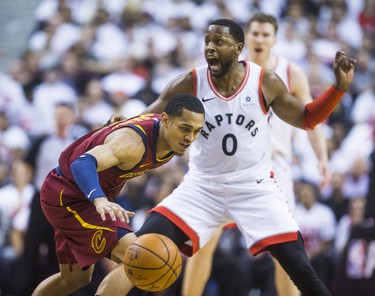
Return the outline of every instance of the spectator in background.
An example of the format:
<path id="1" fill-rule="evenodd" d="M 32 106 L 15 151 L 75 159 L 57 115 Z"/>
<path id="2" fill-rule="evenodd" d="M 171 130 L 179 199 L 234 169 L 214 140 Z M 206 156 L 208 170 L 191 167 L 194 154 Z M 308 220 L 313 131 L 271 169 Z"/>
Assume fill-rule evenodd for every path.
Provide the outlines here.
<path id="1" fill-rule="evenodd" d="M 335 257 L 339 258 L 349 238 L 352 228 L 358 225 L 363 222 L 365 217 L 365 213 L 366 197 L 360 196 L 359 197 L 355 197 L 350 200 L 347 214 L 343 215 L 338 222 L 334 245 L 335 253 Z"/>
<path id="2" fill-rule="evenodd" d="M 347 213 L 348 207 L 348 199 L 344 196 L 344 192 L 343 188 L 344 184 L 344 175 L 335 171 L 332 175 L 331 181 L 329 185 L 321 191 L 321 196 L 327 206 L 331 208 L 335 215 L 337 221 L 339 221 L 341 217 Z"/>
<path id="3" fill-rule="evenodd" d="M 103 65 L 109 63 L 114 60 L 118 60 L 122 58 L 127 55 L 128 46 L 129 42 L 126 35 L 117 24 L 112 21 L 109 12 L 103 7 L 99 7 L 93 20 L 96 27 L 95 33 L 95 37 L 91 46 L 90 51 L 93 57 Z"/>
<path id="4" fill-rule="evenodd" d="M 61 81 L 61 73 L 59 68 L 50 68 L 45 71 L 43 77 L 43 82 L 35 87 L 33 94 L 33 103 L 37 108 L 40 112 L 42 117 L 39 120 L 43 122 L 44 126 L 44 133 L 53 133 L 56 127 L 54 117 L 55 112 L 54 111 L 55 105 L 62 102 L 67 103 L 73 105 L 77 104 L 77 99 L 76 90 L 67 84 Z"/>
<path id="5" fill-rule="evenodd" d="M 369 166 L 367 158 L 362 157 L 355 158 L 349 170 L 345 175 L 345 178 L 343 186 L 343 191 L 345 198 L 350 199 L 348 200 L 355 198 L 359 196 L 367 196 L 369 185 L 369 181 L 370 183 L 368 172 L 369 174 Z"/>
<path id="6" fill-rule="evenodd" d="M 101 82 L 99 78 L 92 78 L 87 84 L 85 88 L 84 94 L 80 100 L 80 117 L 83 122 L 87 124 L 93 129 L 94 129 L 100 126 L 110 118 L 111 114 L 115 113 L 114 109 L 111 105 L 106 98 L 107 94 L 103 90 Z"/>
<path id="7" fill-rule="evenodd" d="M 13 160 L 18 159 L 22 159 L 30 145 L 30 140 L 27 133 L 20 127 L 15 125 L 11 125 L 8 115 L 5 111 L 0 111 L 0 158 L 10 165 Z"/>
<path id="8" fill-rule="evenodd" d="M 364 0 L 364 6 L 362 10 L 359 15 L 359 23 L 363 31 L 367 33 L 374 33 L 375 31 L 375 2 L 372 0 Z"/>
<path id="9" fill-rule="evenodd" d="M 370 88 L 364 92 L 358 95 L 353 105 L 351 112 L 351 116 L 353 124 L 348 133 L 343 140 L 339 148 L 332 153 L 330 161 L 332 171 L 343 173 L 349 172 L 355 161 L 359 158 L 366 160 L 369 156 L 374 148 L 373 133 L 373 127 L 375 120 L 375 80 L 373 80 Z M 353 145 L 353 143 L 360 143 L 360 145 Z"/>
<path id="10" fill-rule="evenodd" d="M 353 79 L 353 83 L 350 88 L 354 98 L 357 98 L 358 95 L 372 88 L 372 83 L 375 71 L 374 57 L 371 56 L 367 49 L 362 48 L 358 50 L 357 57 L 357 71 L 355 79 Z"/>
<path id="11" fill-rule="evenodd" d="M 371 169 L 369 174 L 370 180 L 369 190 L 366 201 L 365 214 L 365 220 L 356 226 L 352 227 L 347 243 L 343 251 L 338 264 L 338 275 L 335 282 L 333 290 L 333 296 L 371 295 L 375 294 L 375 277 L 373 249 L 375 242 L 375 148 L 370 155 Z"/>
<path id="12" fill-rule="evenodd" d="M 11 76 L 0 72 L 0 111 L 6 113 L 11 122 L 15 123 L 19 113 L 23 106 L 26 102 L 26 100 L 21 84 Z"/>
<path id="13" fill-rule="evenodd" d="M 332 254 L 332 249 L 335 236 L 336 226 L 336 221 L 334 213 L 330 208 L 319 201 L 319 195 L 317 187 L 312 184 L 302 180 L 297 185 L 296 193 L 298 202 L 294 212 L 294 216 L 299 226 L 304 239 L 306 252 L 313 266 L 321 280 L 331 289 L 334 269 Z"/>
<path id="14" fill-rule="evenodd" d="M 6 239 L 0 247 L 0 287 L 2 295 L 12 295 L 14 292 L 19 279 L 14 277 L 14 273 L 17 267 L 18 262 L 23 254 L 25 245 L 25 235 L 28 230 L 28 223 L 30 215 L 30 208 L 32 200 L 36 192 L 36 188 L 31 184 L 32 176 L 32 172 L 29 167 L 24 164 L 21 159 L 13 161 L 11 171 L 11 178 L 10 183 L 0 188 L 0 212 L 2 216 L 1 220 L 4 221 L 4 219 L 8 222 L 7 226 L 1 225 L 3 234 Z"/>

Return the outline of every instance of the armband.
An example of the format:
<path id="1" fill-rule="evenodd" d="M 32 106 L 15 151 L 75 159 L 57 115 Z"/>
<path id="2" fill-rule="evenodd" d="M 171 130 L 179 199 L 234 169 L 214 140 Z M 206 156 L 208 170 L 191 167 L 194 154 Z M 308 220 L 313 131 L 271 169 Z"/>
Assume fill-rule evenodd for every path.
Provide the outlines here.
<path id="1" fill-rule="evenodd" d="M 85 195 L 93 204 L 95 198 L 102 197 L 106 197 L 106 196 L 101 187 L 99 181 L 99 177 L 97 171 L 97 161 L 95 157 L 89 154 L 83 154 L 78 158 L 70 165 L 70 169 L 76 183 L 80 189 Z"/>
<path id="2" fill-rule="evenodd" d="M 305 107 L 305 111 L 303 123 L 303 128 L 306 130 L 312 130 L 317 125 L 325 120 L 334 110 L 341 100 L 346 91 L 337 90 L 333 85 L 328 89 L 322 95 L 306 105 Z"/>

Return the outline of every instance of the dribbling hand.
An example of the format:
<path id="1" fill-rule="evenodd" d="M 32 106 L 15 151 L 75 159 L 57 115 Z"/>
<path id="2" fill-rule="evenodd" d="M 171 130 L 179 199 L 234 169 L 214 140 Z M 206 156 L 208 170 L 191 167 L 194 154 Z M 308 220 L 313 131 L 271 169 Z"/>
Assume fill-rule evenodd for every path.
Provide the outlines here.
<path id="1" fill-rule="evenodd" d="M 335 88 L 338 90 L 346 91 L 348 88 L 353 79 L 356 60 L 352 58 L 348 57 L 344 51 L 339 51 L 336 53 L 335 60 L 333 66 L 334 73 L 336 78 Z"/>
<path id="2" fill-rule="evenodd" d="M 96 211 L 100 214 L 103 221 L 107 220 L 106 219 L 106 215 L 107 213 L 111 217 L 112 221 L 116 221 L 118 217 L 121 221 L 128 223 L 129 223 L 129 217 L 135 216 L 135 212 L 130 212 L 121 207 L 119 204 L 113 202 L 107 201 L 109 200 L 105 197 L 101 197 L 103 198 L 97 198 L 94 200 L 94 204 L 96 208 Z"/>

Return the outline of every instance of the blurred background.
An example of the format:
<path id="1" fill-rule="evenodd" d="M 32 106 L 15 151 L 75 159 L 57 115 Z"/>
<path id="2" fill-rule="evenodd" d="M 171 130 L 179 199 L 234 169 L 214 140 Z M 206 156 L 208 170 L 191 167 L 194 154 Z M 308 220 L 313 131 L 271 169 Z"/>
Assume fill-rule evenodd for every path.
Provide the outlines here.
<path id="1" fill-rule="evenodd" d="M 330 288 L 337 285 L 341 256 L 353 228 L 375 215 L 374 162 L 375 110 L 375 0 L 91 0 L 0 0 L 0 295 L 31 295 L 32 291 L 41 280 L 58 270 L 54 250 L 53 233 L 39 206 L 39 191 L 45 175 L 57 165 L 59 154 L 69 143 L 85 133 L 104 124 L 113 112 L 121 113 L 128 117 L 138 114 L 154 101 L 169 81 L 177 75 L 205 62 L 203 54 L 204 31 L 209 21 L 220 18 L 231 18 L 245 27 L 253 12 L 260 11 L 274 15 L 279 21 L 278 42 L 273 51 L 299 64 L 308 76 L 313 97 L 318 97 L 334 80 L 332 65 L 336 51 L 342 49 L 357 60 L 355 78 L 349 90 L 333 114 L 323 125 L 328 146 L 332 176 L 331 184 L 322 189 L 318 188 L 320 178 L 314 153 L 303 132 L 296 132 L 293 145 L 294 153 L 293 168 L 296 194 L 300 206 L 306 209 L 317 203 L 324 205 L 335 220 L 329 225 L 313 224 L 301 230 L 307 242 L 308 253 L 320 275 Z M 250 258 L 239 233 L 233 229 L 225 231 L 218 248 L 211 279 L 206 286 L 205 296 L 225 295 L 223 286 L 238 283 L 228 278 L 229 274 L 246 283 L 244 268 L 250 270 L 255 279 L 248 288 L 249 295 L 262 295 L 260 284 L 272 273 L 272 268 L 261 258 Z M 135 230 L 141 225 L 148 209 L 168 195 L 181 181 L 188 168 L 188 155 L 128 183 L 119 197 L 119 203 L 129 210 L 138 212 L 131 222 Z M 100 280 L 114 265 L 104 259 L 97 266 L 93 282 L 73 295 L 93 295 Z M 368 244 L 360 249 L 363 260 L 355 263 L 368 273 L 357 271 L 351 279 L 372 278 L 374 266 L 366 267 L 369 244 L 375 237 L 367 239 Z M 179 295 L 180 280 L 172 288 L 157 295 Z M 363 296 L 375 295 L 372 285 L 367 291 Z"/>

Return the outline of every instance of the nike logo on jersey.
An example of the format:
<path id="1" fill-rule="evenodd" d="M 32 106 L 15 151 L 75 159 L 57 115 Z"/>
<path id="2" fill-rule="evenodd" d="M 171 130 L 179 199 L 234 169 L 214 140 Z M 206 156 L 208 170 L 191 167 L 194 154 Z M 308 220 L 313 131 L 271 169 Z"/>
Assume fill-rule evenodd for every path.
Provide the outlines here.
<path id="1" fill-rule="evenodd" d="M 256 180 L 257 184 L 260 184 L 263 180 L 263 178 L 261 179 Z"/>
<path id="2" fill-rule="evenodd" d="M 96 189 L 93 189 L 92 192 L 91 190 L 87 197 L 89 200 L 91 195 Z"/>
<path id="3" fill-rule="evenodd" d="M 207 99 L 203 97 L 202 100 L 202 102 L 206 102 L 212 100 L 217 98 L 215 97 L 207 98 Z"/>

